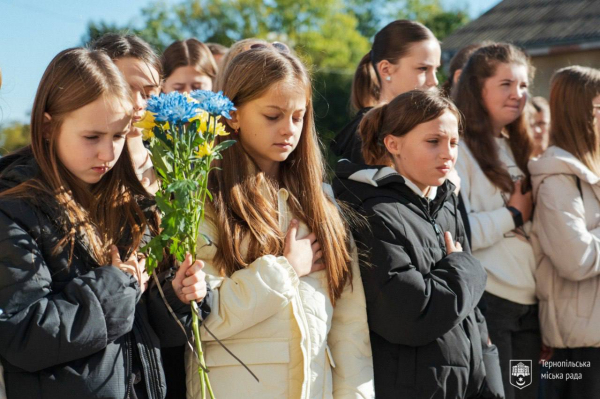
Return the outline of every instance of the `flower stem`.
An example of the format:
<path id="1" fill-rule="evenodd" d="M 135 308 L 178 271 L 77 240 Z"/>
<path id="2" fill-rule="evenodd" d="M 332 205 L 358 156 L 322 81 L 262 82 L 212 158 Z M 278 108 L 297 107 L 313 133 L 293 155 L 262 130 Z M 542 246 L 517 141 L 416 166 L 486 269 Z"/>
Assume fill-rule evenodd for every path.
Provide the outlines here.
<path id="1" fill-rule="evenodd" d="M 212 399 L 214 398 L 207 375 L 203 368 L 206 368 L 202 348 L 201 338 L 200 336 L 198 314 L 199 310 L 196 302 L 192 300 L 191 304 L 192 310 L 192 326 L 194 337 L 194 341 L 199 363 L 198 371 L 200 379 L 201 399 L 206 399 L 206 393 L 205 386 L 207 382 L 209 387 L 209 392 Z"/>

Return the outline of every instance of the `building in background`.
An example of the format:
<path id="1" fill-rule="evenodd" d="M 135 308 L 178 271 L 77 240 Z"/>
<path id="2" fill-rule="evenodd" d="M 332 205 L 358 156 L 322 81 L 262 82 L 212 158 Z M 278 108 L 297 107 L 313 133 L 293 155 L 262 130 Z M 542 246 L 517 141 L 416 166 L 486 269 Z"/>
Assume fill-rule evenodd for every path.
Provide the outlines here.
<path id="1" fill-rule="evenodd" d="M 548 98 L 550 77 L 557 69 L 571 65 L 580 65 L 600 68 L 600 0 L 504 0 L 481 16 L 447 37 L 442 43 L 443 59 L 446 65 L 459 49 L 466 45 L 486 41 L 507 42 L 512 43 L 522 48 L 531 56 L 533 64 L 536 68 L 536 74 L 532 89 L 532 93 Z"/>

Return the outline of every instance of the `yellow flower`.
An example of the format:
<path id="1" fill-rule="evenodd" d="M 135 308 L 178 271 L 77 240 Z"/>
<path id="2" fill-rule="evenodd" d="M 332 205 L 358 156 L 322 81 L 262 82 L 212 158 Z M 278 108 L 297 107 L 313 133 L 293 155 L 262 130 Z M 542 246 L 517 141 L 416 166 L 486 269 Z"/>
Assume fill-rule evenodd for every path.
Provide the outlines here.
<path id="1" fill-rule="evenodd" d="M 142 129 L 142 136 L 144 141 L 147 141 L 154 137 L 153 128 L 157 126 L 162 126 L 163 130 L 167 130 L 171 127 L 168 122 L 156 122 L 153 112 L 146 111 L 143 118 L 138 122 L 134 123 L 133 126 Z"/>
<path id="2" fill-rule="evenodd" d="M 216 132 L 215 130 L 216 135 L 220 136 L 224 136 L 229 135 L 229 133 L 226 129 L 224 125 L 220 123 L 217 123 L 216 128 Z"/>
<path id="3" fill-rule="evenodd" d="M 152 112 L 146 111 L 143 118 L 138 122 L 134 123 L 134 126 L 143 129 L 147 130 L 151 130 L 157 125 L 155 119 L 155 118 Z"/>
<path id="4" fill-rule="evenodd" d="M 153 138 L 154 138 L 154 134 L 152 130 L 146 129 L 142 129 L 142 137 L 143 141 L 148 141 Z"/>
<path id="5" fill-rule="evenodd" d="M 208 124 L 209 114 L 201 109 L 198 114 L 194 117 L 190 119 L 190 123 L 197 119 L 199 122 L 199 131 L 203 136 L 207 132 L 208 128 Z M 217 122 L 215 131 L 215 135 L 224 136 L 229 134 L 223 124 L 219 122 Z M 214 118 L 211 122 L 211 134 L 214 127 Z"/>
<path id="6" fill-rule="evenodd" d="M 206 141 L 203 145 L 199 146 L 198 152 L 197 150 L 196 152 L 197 156 L 201 158 L 206 156 L 212 154 L 213 150 L 214 142 L 215 141 L 211 142 Z"/>

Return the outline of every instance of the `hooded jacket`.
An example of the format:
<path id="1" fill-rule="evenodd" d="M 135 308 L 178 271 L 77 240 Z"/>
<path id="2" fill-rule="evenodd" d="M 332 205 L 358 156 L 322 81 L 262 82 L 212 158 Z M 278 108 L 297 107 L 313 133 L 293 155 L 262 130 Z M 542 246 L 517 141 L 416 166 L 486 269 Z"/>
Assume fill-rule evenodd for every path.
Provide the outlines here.
<path id="1" fill-rule="evenodd" d="M 536 273 L 537 293 L 540 308 L 539 312 L 542 335 L 545 344 L 557 348 L 600 347 L 600 304 L 598 300 L 600 285 L 600 178 L 569 152 L 552 145 L 541 157 L 529 162 L 529 168 L 532 178 L 534 199 L 536 203 L 533 225 L 532 239 L 537 261 Z"/>
<path id="2" fill-rule="evenodd" d="M 0 197 L 0 360 L 4 368 L 8 398 L 130 398 L 139 393 L 151 399 L 163 398 L 167 392 L 159 347 L 185 345 L 186 337 L 168 311 L 153 281 L 142 296 L 136 278 L 114 266 L 96 264 L 84 237 L 79 237 L 74 247 L 72 261 L 69 266 L 69 250 L 64 248 L 55 255 L 53 251 L 70 222 L 52 197 L 41 195 L 31 199 Z M 26 150 L 0 160 L 0 192 L 38 176 L 39 170 L 30 150 Z M 168 271 L 158 276 L 168 302 L 190 334 L 189 306 L 179 301 L 167 276 L 173 272 Z M 202 305 L 205 317 L 209 311 L 207 298 Z M 148 230 L 143 241 L 150 238 Z M 127 245 L 126 233 L 122 244 Z"/>
<path id="3" fill-rule="evenodd" d="M 483 317 L 476 306 L 485 289 L 486 274 L 481 265 L 469 252 L 469 248 L 457 209 L 457 198 L 453 195 L 454 185 L 448 181 L 438 188 L 436 196 L 432 201 L 417 195 L 406 183 L 403 177 L 388 167 L 361 166 L 342 161 L 338 165 L 334 191 L 338 200 L 344 201 L 366 217 L 369 226 L 358 224 L 353 233 L 359 247 L 365 254 L 361 269 L 367 303 L 367 309 L 374 362 L 376 398 L 465 398 L 478 397 L 485 389 L 486 368 L 484 364 L 484 353 L 488 355 L 496 348 L 487 346 L 487 331 Z M 447 254 L 443 234 L 450 230 L 454 239 L 460 242 L 465 251 Z M 497 356 L 490 364 L 498 363 Z"/>
<path id="4" fill-rule="evenodd" d="M 232 357 L 226 352 L 202 329 L 205 355 L 212 387 L 217 398 L 305 399 L 313 398 L 360 399 L 374 398 L 372 354 L 369 339 L 365 299 L 355 249 L 352 254 L 352 282 L 345 287 L 334 308 L 328 296 L 327 274 L 325 270 L 314 272 L 300 278 L 284 256 L 264 255 L 229 276 L 222 276 L 213 261 L 218 245 L 218 228 L 209 212 L 200 231 L 210 241 L 200 240 L 197 256 L 205 262 L 205 272 L 214 294 L 213 311 L 204 324 L 258 376 L 259 383 Z M 288 203 L 290 193 L 281 188 L 278 193 L 279 224 L 281 231 L 287 231 L 294 216 Z M 188 399 L 200 398 L 197 369 L 188 353 Z M 302 238 L 310 234 L 308 226 L 300 220 L 297 237 Z M 241 251 L 245 256 L 248 242 L 243 240 Z"/>

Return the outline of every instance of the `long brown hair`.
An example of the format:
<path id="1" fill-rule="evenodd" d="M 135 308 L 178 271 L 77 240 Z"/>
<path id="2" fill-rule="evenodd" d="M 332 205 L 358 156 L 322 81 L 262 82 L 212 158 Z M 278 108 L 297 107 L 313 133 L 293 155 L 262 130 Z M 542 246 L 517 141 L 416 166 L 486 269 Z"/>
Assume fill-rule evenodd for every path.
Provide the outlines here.
<path id="1" fill-rule="evenodd" d="M 333 200 L 326 195 L 322 187 L 324 176 L 324 163 L 314 125 L 311 80 L 303 64 L 293 55 L 268 48 L 250 50 L 238 54 L 228 65 L 225 71 L 223 92 L 239 107 L 264 95 L 270 88 L 280 84 L 288 84 L 306 89 L 306 110 L 303 127 L 298 145 L 285 162 L 281 162 L 279 172 L 281 184 L 290 192 L 289 200 L 293 214 L 304 221 L 315 234 L 321 246 L 328 279 L 329 297 L 334 305 L 351 277 L 348 229 Z M 223 159 L 216 164 L 222 168 L 212 174 L 211 183 L 214 193 L 219 242 L 216 258 L 221 274 L 228 275 L 243 268 L 259 257 L 268 254 L 283 255 L 285 232 L 279 227 L 277 201 L 278 183 L 273 181 L 262 172 L 241 145 L 237 144 L 224 152 Z M 247 254 L 242 253 L 242 242 L 249 237 Z"/>
<path id="2" fill-rule="evenodd" d="M 395 64 L 408 53 L 413 44 L 428 40 L 437 40 L 431 31 L 421 23 L 407 20 L 397 20 L 388 24 L 375 35 L 372 48 L 361 60 L 356 70 L 353 80 L 351 92 L 351 106 L 356 110 L 377 105 L 381 94 L 381 80 L 376 68 L 377 64 L 382 60 L 386 60 L 393 64 Z"/>
<path id="3" fill-rule="evenodd" d="M 463 69 L 469 58 L 476 50 L 484 45 L 480 43 L 475 43 L 463 47 L 454 55 L 449 64 L 448 77 L 446 81 L 442 87 L 444 94 L 449 97 L 451 96 L 454 83 L 454 76 L 457 71 Z"/>
<path id="4" fill-rule="evenodd" d="M 164 72 L 164 79 L 168 78 L 178 67 L 192 66 L 199 72 L 211 78 L 214 87 L 215 84 L 218 68 L 215 60 L 209 48 L 203 43 L 193 38 L 182 41 L 176 41 L 167 47 L 163 53 L 161 59 Z"/>
<path id="5" fill-rule="evenodd" d="M 383 143 L 386 136 L 390 135 L 401 137 L 413 130 L 416 126 L 438 118 L 447 110 L 453 113 L 459 122 L 459 131 L 461 124 L 461 117 L 456 105 L 436 91 L 413 90 L 397 96 L 391 102 L 377 107 L 369 111 L 362 120 L 359 126 L 359 131 L 362 141 L 362 153 L 367 165 L 379 165 L 389 163 L 391 156 Z"/>
<path id="6" fill-rule="evenodd" d="M 463 130 L 464 141 L 488 179 L 497 187 L 506 192 L 512 192 L 514 184 L 506 168 L 500 160 L 499 149 L 494 136 L 492 121 L 483 101 L 482 93 L 485 81 L 495 75 L 498 65 L 518 63 L 527 67 L 530 81 L 533 79 L 534 69 L 531 65 L 528 57 L 522 51 L 510 44 L 494 43 L 483 47 L 474 52 L 463 69 L 457 86 L 453 93 L 454 102 L 465 118 L 465 126 Z M 530 127 L 524 111 L 515 121 L 506 126 L 504 130 L 508 135 L 509 144 L 517 165 L 524 174 L 529 178 L 527 164 L 531 156 L 533 148 L 529 132 Z"/>
<path id="7" fill-rule="evenodd" d="M 137 203 L 135 198 L 148 195 L 135 175 L 132 162 L 126 145 L 114 166 L 101 180 L 90 188 L 78 179 L 61 163 L 57 151 L 57 141 L 63 121 L 72 112 L 103 97 L 108 104 L 119 103 L 133 111 L 131 96 L 127 84 L 112 61 L 103 51 L 74 48 L 60 52 L 49 64 L 38 87 L 31 116 L 31 148 L 39 169 L 39 176 L 22 183 L 11 189 L 4 191 L 0 196 L 12 196 L 26 199 L 38 204 L 51 198 L 56 201 L 58 211 L 66 216 L 67 226 L 62 226 L 65 234 L 55 249 L 55 253 L 67 246 L 72 256 L 79 233 L 88 238 L 92 257 L 101 265 L 111 264 L 109 245 L 118 244 L 125 233 L 131 235 L 130 250 L 138 247 L 147 223 L 143 213 Z M 45 120 L 45 112 L 52 116 L 49 122 Z"/>
<path id="8" fill-rule="evenodd" d="M 570 66 L 556 71 L 551 80 L 550 101 L 550 108 L 552 119 L 550 136 L 553 144 L 571 153 L 594 173 L 600 177 L 600 133 L 596 127 L 594 111 L 592 104 L 593 99 L 600 94 L 600 70 L 592 68 L 579 66 Z"/>

